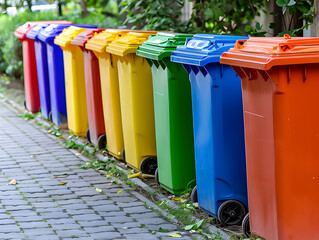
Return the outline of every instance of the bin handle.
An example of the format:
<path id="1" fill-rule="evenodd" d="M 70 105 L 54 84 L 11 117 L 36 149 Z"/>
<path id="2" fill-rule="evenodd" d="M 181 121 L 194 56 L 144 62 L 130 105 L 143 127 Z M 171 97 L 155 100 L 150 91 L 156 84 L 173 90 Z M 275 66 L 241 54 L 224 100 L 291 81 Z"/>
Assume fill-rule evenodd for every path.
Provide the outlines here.
<path id="1" fill-rule="evenodd" d="M 243 49 L 244 47 L 244 45 L 243 47 L 244 43 L 248 40 L 237 40 L 235 44 L 235 49 Z"/>

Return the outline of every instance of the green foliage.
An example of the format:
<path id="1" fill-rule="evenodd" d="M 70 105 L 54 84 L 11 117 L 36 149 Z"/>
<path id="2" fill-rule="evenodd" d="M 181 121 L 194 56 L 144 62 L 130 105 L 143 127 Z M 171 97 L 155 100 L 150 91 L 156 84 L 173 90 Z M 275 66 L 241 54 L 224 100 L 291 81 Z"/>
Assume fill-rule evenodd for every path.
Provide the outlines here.
<path id="1" fill-rule="evenodd" d="M 253 0 L 249 1 L 243 0 L 190 0 L 194 2 L 194 8 L 193 12 L 192 17 L 193 22 L 195 23 L 196 31 L 200 31 L 209 33 L 222 34 L 230 34 L 241 35 L 245 34 L 244 29 L 244 24 L 250 24 L 254 20 L 256 16 L 259 16 L 261 11 L 264 7 L 265 1 L 263 0 Z"/>
<path id="2" fill-rule="evenodd" d="M 103 7 L 96 11 L 92 11 L 87 17 L 83 18 L 80 17 L 81 11 L 73 4 L 68 4 L 65 9 L 63 17 L 59 17 L 56 11 L 33 12 L 27 11 L 21 12 L 14 16 L 9 16 L 5 14 L 0 15 L 0 26 L 2 26 L 0 29 L 0 74 L 5 74 L 10 77 L 19 78 L 23 79 L 23 72 L 22 49 L 21 42 L 15 37 L 13 33 L 17 27 L 23 24 L 28 21 L 55 20 L 68 20 L 78 24 L 89 24 L 96 25 L 101 28 L 117 28 L 120 24 L 119 20 L 115 17 L 109 17 L 103 14 L 102 15 Z"/>
<path id="3" fill-rule="evenodd" d="M 188 22 L 182 23 L 179 18 L 181 17 L 181 10 L 184 4 L 184 0 L 178 0 L 174 1 L 168 0 L 122 0 L 120 4 L 121 10 L 119 15 L 127 14 L 126 20 L 123 23 L 133 27 L 131 29 L 157 30 L 162 31 L 167 31 L 186 32 L 190 30 Z"/>

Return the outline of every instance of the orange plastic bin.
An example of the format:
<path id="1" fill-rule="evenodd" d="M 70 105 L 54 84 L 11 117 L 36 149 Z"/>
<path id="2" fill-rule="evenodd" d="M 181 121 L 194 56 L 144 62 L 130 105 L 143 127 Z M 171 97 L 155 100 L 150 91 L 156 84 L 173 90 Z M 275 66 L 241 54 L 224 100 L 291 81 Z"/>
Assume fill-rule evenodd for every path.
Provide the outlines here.
<path id="1" fill-rule="evenodd" d="M 319 79 L 319 38 L 291 38 L 287 34 L 285 37 L 269 38 L 253 38 L 237 42 L 234 49 L 225 52 L 221 58 L 221 63 L 231 65 L 242 79 L 245 129 L 248 190 L 250 227 L 252 233 L 268 240 L 296 240 L 307 239 L 312 240 L 319 239 L 319 136 Z"/>
<path id="2" fill-rule="evenodd" d="M 27 22 L 23 25 L 19 26 L 14 33 L 17 38 L 22 42 L 23 54 L 24 77 L 25 97 L 25 105 L 26 109 L 33 113 L 36 113 L 40 111 L 40 104 L 38 84 L 36 63 L 35 54 L 34 43 L 33 39 L 26 38 L 26 34 L 35 26 L 38 24 L 51 24 L 55 23 L 60 24 L 73 24 L 69 21 L 61 20 L 59 21 L 33 21 Z"/>

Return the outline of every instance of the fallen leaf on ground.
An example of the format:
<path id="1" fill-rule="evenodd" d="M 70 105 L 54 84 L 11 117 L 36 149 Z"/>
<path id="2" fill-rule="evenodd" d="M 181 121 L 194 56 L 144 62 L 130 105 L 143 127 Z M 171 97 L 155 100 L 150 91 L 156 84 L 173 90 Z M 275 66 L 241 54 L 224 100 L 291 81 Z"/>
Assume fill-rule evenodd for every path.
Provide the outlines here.
<path id="1" fill-rule="evenodd" d="M 173 197 L 172 200 L 177 201 L 179 201 L 183 203 L 184 202 L 186 202 L 186 200 L 182 198 L 178 197 Z"/>
<path id="2" fill-rule="evenodd" d="M 58 136 L 58 140 L 59 139 L 63 138 L 63 136 Z"/>
<path id="3" fill-rule="evenodd" d="M 174 233 L 166 235 L 169 237 L 179 238 L 183 237 L 181 235 L 181 233 Z"/>
<path id="4" fill-rule="evenodd" d="M 13 179 L 7 184 L 12 185 L 16 185 L 17 183 L 18 182 L 14 179 Z"/>
<path id="5" fill-rule="evenodd" d="M 51 178 L 51 179 L 60 178 L 65 178 L 69 176 L 66 174 L 62 174 L 64 175 L 56 175 L 52 177 Z"/>
<path id="6" fill-rule="evenodd" d="M 110 186 L 114 183 L 111 183 L 113 182 L 109 183 L 106 185 Z"/>
<path id="7" fill-rule="evenodd" d="M 95 188 L 96 191 L 100 193 L 103 193 L 103 190 L 99 188 Z"/>
<path id="8" fill-rule="evenodd" d="M 77 153 L 74 155 L 78 156 L 83 155 L 81 153 Z"/>
<path id="9" fill-rule="evenodd" d="M 118 191 L 117 193 L 120 194 L 118 193 L 122 193 L 122 191 Z"/>
<path id="10" fill-rule="evenodd" d="M 128 178 L 134 178 L 138 177 L 142 175 L 142 172 L 139 172 L 135 174 L 128 175 Z"/>
<path id="11" fill-rule="evenodd" d="M 60 182 L 59 185 L 66 185 L 68 183 L 62 182 Z"/>
<path id="12" fill-rule="evenodd" d="M 38 155 L 30 155 L 30 157 L 34 158 L 35 157 Z"/>

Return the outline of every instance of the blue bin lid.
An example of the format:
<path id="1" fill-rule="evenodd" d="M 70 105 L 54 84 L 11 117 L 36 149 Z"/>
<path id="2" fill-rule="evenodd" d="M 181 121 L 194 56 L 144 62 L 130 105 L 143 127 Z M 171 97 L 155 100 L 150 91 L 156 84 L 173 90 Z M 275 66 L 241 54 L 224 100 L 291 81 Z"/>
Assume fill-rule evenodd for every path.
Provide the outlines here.
<path id="1" fill-rule="evenodd" d="M 38 24 L 30 30 L 26 35 L 27 38 L 32 39 L 34 40 L 38 38 L 38 36 L 41 31 L 42 30 L 48 26 L 50 24 Z"/>
<path id="2" fill-rule="evenodd" d="M 238 36 L 220 35 L 202 34 L 197 34 L 192 38 L 188 38 L 185 44 L 177 47 L 175 51 L 173 51 L 171 57 L 171 61 L 179 63 L 200 66 L 204 66 L 207 64 L 220 61 L 220 57 L 223 52 L 227 51 L 234 46 L 237 40 L 249 39 L 248 37 Z"/>
<path id="3" fill-rule="evenodd" d="M 97 26 L 93 25 L 88 25 L 82 24 L 84 25 L 78 24 L 51 24 L 42 30 L 38 36 L 38 39 L 44 42 L 51 41 L 49 40 L 54 40 L 56 36 L 61 34 L 64 29 L 70 27 L 71 25 L 83 28 L 97 28 Z"/>

